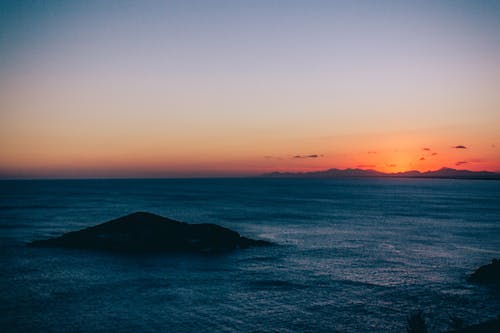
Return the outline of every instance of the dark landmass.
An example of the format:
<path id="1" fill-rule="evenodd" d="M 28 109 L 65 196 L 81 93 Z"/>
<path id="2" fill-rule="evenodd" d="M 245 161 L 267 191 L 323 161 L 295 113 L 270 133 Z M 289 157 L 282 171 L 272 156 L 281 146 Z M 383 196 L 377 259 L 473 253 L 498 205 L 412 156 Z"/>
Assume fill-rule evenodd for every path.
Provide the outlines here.
<path id="1" fill-rule="evenodd" d="M 469 325 L 465 325 L 464 321 L 457 317 L 450 316 L 450 329 L 442 333 L 496 333 L 500 332 L 500 315 L 494 319 L 485 321 L 477 324 Z M 425 319 L 423 315 L 423 311 L 414 312 L 414 313 L 407 317 L 407 333 L 429 333 Z"/>
<path id="2" fill-rule="evenodd" d="M 483 322 L 481 323 L 454 329 L 450 330 L 444 333 L 496 333 L 500 332 L 500 314 L 497 318 Z"/>
<path id="3" fill-rule="evenodd" d="M 425 320 L 423 316 L 423 312 L 420 310 L 416 312 L 407 317 L 407 333 L 428 333 L 427 326 Z"/>
<path id="4" fill-rule="evenodd" d="M 46 247 L 59 247 L 102 250 L 122 252 L 217 252 L 222 252 L 240 248 L 271 245 L 271 243 L 261 240 L 255 240 L 240 236 L 238 232 L 213 224 L 190 224 L 173 220 L 154 214 L 143 212 L 138 212 L 78 231 L 66 233 L 59 237 L 43 240 L 32 241 L 29 246 Z"/>
<path id="5" fill-rule="evenodd" d="M 449 168 L 443 168 L 433 171 L 421 172 L 416 170 L 396 173 L 385 173 L 370 169 L 335 169 L 307 172 L 300 172 L 296 173 L 290 172 L 274 172 L 261 175 L 264 177 L 312 178 L 362 178 L 375 177 L 398 178 L 432 178 L 455 179 L 475 179 L 496 180 L 500 180 L 500 173 L 485 171 L 480 171 L 460 170 Z"/>
<path id="6" fill-rule="evenodd" d="M 493 259 L 491 263 L 480 267 L 474 272 L 469 276 L 468 281 L 475 283 L 487 284 L 495 286 L 500 288 L 500 259 Z"/>
<path id="7" fill-rule="evenodd" d="M 500 314 L 497 318 L 489 320 L 476 324 L 466 326 L 462 320 L 456 317 L 449 317 L 452 321 L 451 329 L 444 333 L 496 333 L 500 332 Z M 491 263 L 480 267 L 473 272 L 467 279 L 470 282 L 488 285 L 495 287 L 500 287 L 500 259 L 493 259 Z"/>

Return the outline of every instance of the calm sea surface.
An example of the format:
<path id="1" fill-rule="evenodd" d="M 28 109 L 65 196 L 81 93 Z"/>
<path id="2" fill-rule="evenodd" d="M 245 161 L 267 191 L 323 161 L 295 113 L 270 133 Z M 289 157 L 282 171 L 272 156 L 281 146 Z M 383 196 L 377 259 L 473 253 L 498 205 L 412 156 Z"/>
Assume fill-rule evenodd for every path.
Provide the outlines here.
<path id="1" fill-rule="evenodd" d="M 485 288 L 466 283 L 466 276 L 475 268 L 500 255 L 500 181 L 400 179 L 358 179 L 344 180 L 298 179 L 189 179 L 183 180 L 112 180 L 0 181 L 0 332 L 46 331 L 57 332 L 330 332 L 404 332 L 406 325 L 406 315 L 418 309 L 422 309 L 432 332 L 448 328 L 448 315 L 456 315 L 471 323 L 494 317 L 500 313 L 500 296 Z M 147 211 L 190 223 L 216 223 L 237 231 L 246 236 L 274 241 L 280 246 L 242 250 L 220 255 L 122 255 L 80 250 L 29 248 L 24 245 L 31 240 L 46 238 L 100 223 L 136 211 Z"/>

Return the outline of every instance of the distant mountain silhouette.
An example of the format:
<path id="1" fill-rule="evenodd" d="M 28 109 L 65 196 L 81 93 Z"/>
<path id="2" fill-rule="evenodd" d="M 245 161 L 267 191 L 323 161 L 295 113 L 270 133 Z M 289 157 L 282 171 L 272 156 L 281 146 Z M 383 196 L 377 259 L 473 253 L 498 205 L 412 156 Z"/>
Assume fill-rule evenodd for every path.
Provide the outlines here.
<path id="1" fill-rule="evenodd" d="M 480 171 L 460 170 L 449 168 L 443 168 L 433 171 L 422 172 L 414 170 L 410 171 L 393 173 L 385 173 L 370 169 L 337 169 L 335 168 L 321 171 L 301 172 L 294 173 L 292 172 L 274 172 L 261 175 L 264 177 L 284 177 L 331 178 L 352 178 L 375 177 L 408 178 L 437 178 L 460 179 L 485 179 L 500 180 L 500 173 L 485 171 Z"/>
<path id="2" fill-rule="evenodd" d="M 143 212 L 138 212 L 91 227 L 77 231 L 67 233 L 55 238 L 33 241 L 28 245 L 39 247 L 57 247 L 90 249 L 125 252 L 219 252 L 248 247 L 270 245 L 271 243 L 261 240 L 255 240 L 240 236 L 239 233 L 215 224 L 190 224 L 173 220 L 154 214 Z"/>

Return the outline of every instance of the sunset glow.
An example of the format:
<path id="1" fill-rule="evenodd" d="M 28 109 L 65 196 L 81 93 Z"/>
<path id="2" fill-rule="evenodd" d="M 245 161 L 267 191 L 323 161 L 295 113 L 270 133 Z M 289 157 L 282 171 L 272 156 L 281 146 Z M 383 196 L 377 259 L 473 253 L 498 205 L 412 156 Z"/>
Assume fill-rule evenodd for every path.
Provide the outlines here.
<path id="1" fill-rule="evenodd" d="M 412 170 L 426 171 L 447 167 L 458 169 L 500 171 L 500 5 L 488 1 L 452 2 L 292 1 L 258 2 L 218 1 L 193 2 L 86 2 L 0 4 L 0 178 L 129 177 L 170 177 L 254 175 L 274 171 L 307 171 L 334 168 L 357 168 L 393 172 Z"/>

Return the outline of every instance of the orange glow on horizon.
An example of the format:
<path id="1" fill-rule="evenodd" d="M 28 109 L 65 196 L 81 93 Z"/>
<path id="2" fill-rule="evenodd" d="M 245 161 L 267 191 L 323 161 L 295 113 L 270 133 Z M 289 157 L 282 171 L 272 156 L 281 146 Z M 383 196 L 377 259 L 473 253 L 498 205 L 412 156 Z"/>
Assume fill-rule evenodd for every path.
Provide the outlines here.
<path id="1" fill-rule="evenodd" d="M 319 171 L 335 168 L 371 169 L 388 173 L 416 170 L 422 172 L 439 169 L 443 167 L 476 171 L 500 171 L 500 157 L 496 146 L 488 142 L 488 138 L 469 137 L 464 146 L 461 141 L 424 133 L 427 141 L 423 143 L 420 134 L 390 135 L 326 138 L 302 139 L 284 143 L 277 137 L 263 137 L 239 136 L 232 140 L 208 140 L 204 145 L 201 139 L 192 137 L 182 142 L 166 142 L 159 136 L 132 142 L 112 140 L 98 135 L 86 141 L 74 138 L 65 141 L 52 137 L 42 138 L 28 137 L 1 147 L 5 158 L 0 161 L 0 176 L 4 178 L 15 177 L 81 178 L 86 177 L 146 177 L 249 176 L 276 171 L 285 172 L 298 172 Z M 449 137 L 454 133 L 446 133 Z"/>

